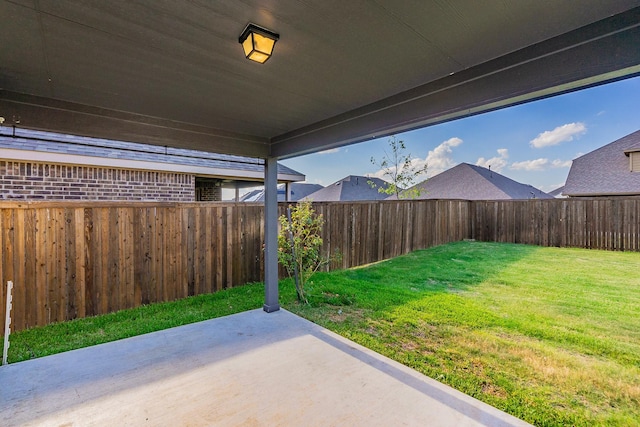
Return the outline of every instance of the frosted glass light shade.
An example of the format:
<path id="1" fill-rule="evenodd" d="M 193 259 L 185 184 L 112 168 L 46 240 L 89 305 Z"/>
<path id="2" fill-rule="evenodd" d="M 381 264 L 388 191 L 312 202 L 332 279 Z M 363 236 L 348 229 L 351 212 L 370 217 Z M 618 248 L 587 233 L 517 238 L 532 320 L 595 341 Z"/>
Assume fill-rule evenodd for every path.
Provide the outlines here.
<path id="1" fill-rule="evenodd" d="M 279 38 L 279 35 L 269 30 L 250 23 L 247 26 L 241 35 L 239 41 L 242 45 L 246 58 L 259 63 L 264 63 L 271 57 L 276 42 Z"/>

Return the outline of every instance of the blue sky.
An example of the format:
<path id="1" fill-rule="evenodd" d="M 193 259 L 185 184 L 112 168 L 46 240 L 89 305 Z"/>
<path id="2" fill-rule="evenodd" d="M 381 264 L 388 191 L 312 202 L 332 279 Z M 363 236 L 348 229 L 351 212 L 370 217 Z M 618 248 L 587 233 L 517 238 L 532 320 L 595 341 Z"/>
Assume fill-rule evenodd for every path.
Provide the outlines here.
<path id="1" fill-rule="evenodd" d="M 640 129 L 640 77 L 621 81 L 500 110 L 396 135 L 405 142 L 407 150 L 418 163 L 428 163 L 428 177 L 463 162 L 485 166 L 490 164 L 492 169 L 519 182 L 530 184 L 544 191 L 550 191 L 564 184 L 572 160 L 593 150 Z M 380 171 L 369 161 L 372 156 L 380 160 L 388 146 L 388 137 L 282 161 L 280 162 L 306 175 L 308 182 L 328 185 L 348 175 L 380 175 Z"/>

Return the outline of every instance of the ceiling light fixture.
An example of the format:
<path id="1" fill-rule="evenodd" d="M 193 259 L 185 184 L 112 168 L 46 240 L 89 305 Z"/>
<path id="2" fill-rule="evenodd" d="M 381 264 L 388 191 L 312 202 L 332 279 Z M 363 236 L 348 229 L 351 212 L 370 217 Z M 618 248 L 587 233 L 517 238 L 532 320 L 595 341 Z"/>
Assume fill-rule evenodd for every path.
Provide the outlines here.
<path id="1" fill-rule="evenodd" d="M 279 34 L 276 33 L 259 26 L 249 22 L 239 38 L 239 41 L 242 45 L 246 58 L 259 63 L 264 63 L 271 57 L 275 43 L 279 40 Z"/>

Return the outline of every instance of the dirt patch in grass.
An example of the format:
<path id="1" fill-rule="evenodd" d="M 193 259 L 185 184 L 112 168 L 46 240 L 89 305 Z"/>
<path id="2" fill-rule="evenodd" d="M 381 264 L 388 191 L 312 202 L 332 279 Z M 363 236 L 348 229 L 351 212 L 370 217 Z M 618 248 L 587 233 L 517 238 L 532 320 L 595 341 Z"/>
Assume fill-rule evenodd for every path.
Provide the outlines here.
<path id="1" fill-rule="evenodd" d="M 499 387 L 494 384 L 488 383 L 483 383 L 482 386 L 482 392 L 488 395 L 493 396 L 500 399 L 504 399 L 508 396 L 505 390 Z"/>
<path id="2" fill-rule="evenodd" d="M 493 337 L 489 334 L 470 333 L 454 337 L 451 344 L 460 349 L 465 349 L 461 353 L 492 355 L 483 369 L 468 369 L 476 377 L 495 376 L 510 372 L 512 380 L 532 395 L 544 396 L 550 407 L 568 413 L 590 413 L 595 417 L 593 422 L 600 416 L 605 419 L 620 406 L 636 406 L 640 404 L 640 368 L 623 367 L 615 362 L 601 357 L 585 355 L 574 351 L 552 347 L 543 341 L 520 335 L 510 335 L 501 331 Z M 485 383 L 482 388 L 482 392 L 504 399 L 508 395 L 493 383 Z"/>
<path id="3" fill-rule="evenodd" d="M 328 312 L 327 316 L 329 320 L 335 323 L 341 323 L 346 321 L 355 322 L 360 322 L 364 320 L 367 314 L 367 310 L 345 306 Z"/>

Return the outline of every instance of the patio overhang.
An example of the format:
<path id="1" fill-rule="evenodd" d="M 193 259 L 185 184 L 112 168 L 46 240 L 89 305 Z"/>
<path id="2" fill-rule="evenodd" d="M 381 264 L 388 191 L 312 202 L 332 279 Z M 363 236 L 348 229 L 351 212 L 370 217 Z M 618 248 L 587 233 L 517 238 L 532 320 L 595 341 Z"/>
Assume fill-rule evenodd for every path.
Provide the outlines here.
<path id="1" fill-rule="evenodd" d="M 639 75 L 640 69 L 640 9 L 627 12 L 522 49 L 504 56 L 411 89 L 368 105 L 271 139 L 271 153 L 278 157 L 290 157 L 359 142 L 461 118 Z"/>
<path id="2" fill-rule="evenodd" d="M 0 6 L 0 61 L 0 115 L 7 125 L 66 133 L 257 157 L 290 157 L 404 131 L 640 74 L 640 0 L 623 0 L 615 2 L 584 1 L 579 9 L 570 3 L 553 1 L 494 3 L 449 0 L 438 5 L 388 1 L 324 2 L 320 5 L 303 5 L 293 0 L 281 0 L 264 5 L 260 1 L 162 5 L 150 0 L 112 7 L 99 2 L 1 1 Z M 255 21 L 281 33 L 273 58 L 263 66 L 246 60 L 236 39 L 246 23 Z"/>
<path id="3" fill-rule="evenodd" d="M 583 0 L 578 8 L 574 3 L 549 0 L 518 2 L 447 0 L 443 2 L 353 1 L 300 2 L 295 0 L 158 3 L 152 0 L 114 4 L 100 1 L 54 1 L 0 0 L 0 115 L 9 126 L 263 158 L 285 158 L 346 145 L 633 76 L 640 74 L 640 0 Z M 249 21 L 281 34 L 273 56 L 265 65 L 246 60 L 237 39 Z M 267 199 L 276 200 L 275 180 L 267 179 L 275 186 L 267 191 Z M 267 227 L 275 227 L 277 218 L 267 216 Z M 267 242 L 266 252 L 274 250 L 274 242 Z"/>

